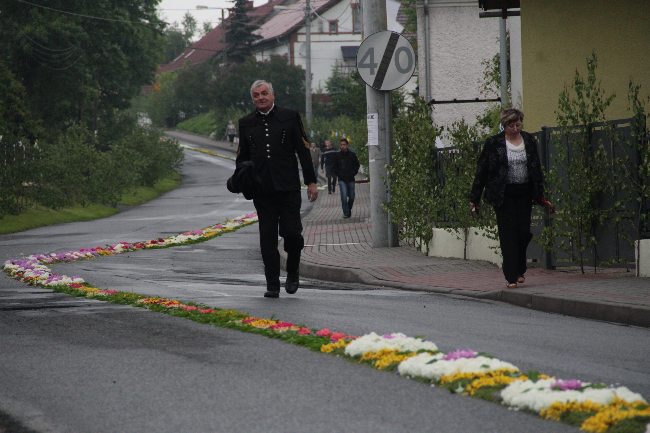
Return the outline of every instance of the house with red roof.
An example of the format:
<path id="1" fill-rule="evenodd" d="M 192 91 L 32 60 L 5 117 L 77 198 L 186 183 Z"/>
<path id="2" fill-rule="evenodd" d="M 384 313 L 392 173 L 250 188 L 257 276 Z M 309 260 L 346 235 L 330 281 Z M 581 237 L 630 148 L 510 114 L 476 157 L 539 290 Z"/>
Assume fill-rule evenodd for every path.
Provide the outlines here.
<path id="1" fill-rule="evenodd" d="M 312 92 L 325 89 L 325 83 L 332 73 L 333 68 L 340 68 L 347 72 L 356 68 L 356 53 L 363 39 L 362 1 L 358 0 L 310 0 L 311 15 L 310 22 Z M 306 37 L 305 14 L 306 0 L 270 0 L 266 3 L 255 8 L 250 0 L 248 14 L 252 21 L 259 28 L 254 32 L 261 37 L 253 44 L 255 56 L 258 61 L 268 60 L 272 55 L 279 55 L 287 59 L 288 64 L 306 67 Z M 186 65 L 197 65 L 219 55 L 226 49 L 225 38 L 227 19 L 225 23 L 219 25 L 189 47 L 175 59 L 159 68 L 159 73 L 179 70 Z M 397 21 L 400 4 L 398 0 L 386 0 L 388 29 L 401 33 L 404 27 Z M 415 88 L 415 79 L 410 87 Z"/>
<path id="2" fill-rule="evenodd" d="M 222 54 L 226 47 L 225 39 L 227 30 L 228 17 L 225 22 L 221 22 L 214 28 L 197 41 L 193 43 L 172 61 L 159 67 L 158 73 L 170 72 L 179 70 L 186 66 L 191 66 L 200 64 Z M 274 12 L 274 7 L 288 3 L 288 0 L 271 0 L 266 3 L 255 8 L 252 1 L 248 1 L 247 6 L 248 10 L 247 14 L 254 25 L 258 26 Z"/>

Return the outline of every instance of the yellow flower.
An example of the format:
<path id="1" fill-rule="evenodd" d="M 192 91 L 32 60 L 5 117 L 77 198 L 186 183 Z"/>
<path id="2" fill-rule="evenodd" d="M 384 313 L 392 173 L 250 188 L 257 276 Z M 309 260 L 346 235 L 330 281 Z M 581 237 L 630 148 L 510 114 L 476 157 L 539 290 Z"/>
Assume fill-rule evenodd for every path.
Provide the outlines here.
<path id="1" fill-rule="evenodd" d="M 540 416 L 544 418 L 559 421 L 562 415 L 567 412 L 597 412 L 603 408 L 602 404 L 588 400 L 581 402 L 572 401 L 566 402 L 556 402 L 540 412 Z"/>
<path id="2" fill-rule="evenodd" d="M 613 425 L 623 420 L 638 417 L 646 417 L 650 416 L 650 406 L 640 401 L 630 403 L 617 399 L 612 403 L 604 407 L 594 415 L 584 421 L 580 428 L 585 431 L 592 433 L 604 433 Z M 637 409 L 638 406 L 643 406 L 643 409 Z"/>
<path id="3" fill-rule="evenodd" d="M 528 380 L 527 376 L 523 375 L 518 377 L 514 377 L 507 375 L 502 374 L 493 376 L 488 373 L 481 377 L 474 380 L 466 386 L 465 390 L 469 395 L 473 395 L 481 388 L 491 386 L 495 386 L 503 384 L 509 384 L 516 381 Z"/>
<path id="4" fill-rule="evenodd" d="M 265 319 L 258 319 L 245 323 L 256 328 L 262 329 L 266 329 L 271 327 L 272 326 L 277 323 L 275 320 Z"/>
<path id="5" fill-rule="evenodd" d="M 517 373 L 517 370 L 507 369 L 500 369 L 492 371 L 484 372 L 473 372 L 457 373 L 449 375 L 445 375 L 441 376 L 439 383 L 442 384 L 450 383 L 454 382 L 458 380 L 463 380 L 468 379 L 473 380 L 482 378 L 487 377 L 492 377 L 515 373 Z"/>
<path id="6" fill-rule="evenodd" d="M 407 359 L 416 355 L 416 353 L 412 352 L 401 354 L 396 350 L 387 349 L 383 349 L 376 352 L 366 352 L 361 356 L 360 361 L 374 361 L 374 367 L 380 369 L 385 369 L 391 366 L 392 364 L 401 362 L 406 359 Z"/>
<path id="7" fill-rule="evenodd" d="M 338 349 L 342 349 L 346 347 L 349 343 L 350 342 L 343 339 L 339 339 L 338 341 L 331 343 L 322 345 L 320 349 L 321 352 L 326 353 L 330 353 L 335 350 Z"/>

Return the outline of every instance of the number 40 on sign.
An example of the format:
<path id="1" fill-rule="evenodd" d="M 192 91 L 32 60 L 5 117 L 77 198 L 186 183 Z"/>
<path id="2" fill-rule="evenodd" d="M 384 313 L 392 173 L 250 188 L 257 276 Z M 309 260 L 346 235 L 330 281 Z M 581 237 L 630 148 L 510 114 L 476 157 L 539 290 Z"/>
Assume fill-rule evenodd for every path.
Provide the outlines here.
<path id="1" fill-rule="evenodd" d="M 357 70 L 365 83 L 377 90 L 388 91 L 396 89 L 406 84 L 413 74 L 415 67 L 415 55 L 412 47 L 408 40 L 400 34 L 389 31 L 381 31 L 371 35 L 362 42 L 357 54 Z"/>

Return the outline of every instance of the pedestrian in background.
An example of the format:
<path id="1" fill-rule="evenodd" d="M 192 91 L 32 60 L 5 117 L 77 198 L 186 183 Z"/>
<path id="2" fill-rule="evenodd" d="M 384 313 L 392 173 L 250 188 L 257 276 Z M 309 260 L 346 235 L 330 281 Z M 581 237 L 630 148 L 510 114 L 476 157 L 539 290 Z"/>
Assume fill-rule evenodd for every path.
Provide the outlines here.
<path id="1" fill-rule="evenodd" d="M 237 132 L 236 128 L 232 120 L 229 120 L 226 127 L 226 134 L 227 138 L 230 143 L 233 143 L 236 136 Z"/>
<path id="2" fill-rule="evenodd" d="M 311 158 L 315 174 L 317 179 L 318 179 L 318 174 L 319 170 L 318 169 L 320 162 L 321 155 L 321 151 L 319 147 L 315 143 L 311 143 L 310 150 Z"/>
<path id="3" fill-rule="evenodd" d="M 544 198 L 544 179 L 538 152 L 536 139 L 530 134 L 522 130 L 524 115 L 519 109 L 512 108 L 504 110 L 501 114 L 500 122 L 504 130 L 498 134 L 487 139 L 478 160 L 476 173 L 470 195 L 470 212 L 478 213 L 481 196 L 485 189 L 485 201 L 493 206 L 496 214 L 499 238 L 503 261 L 502 268 L 509 289 L 525 282 L 525 273 L 527 269 L 526 250 L 533 235 L 530 230 L 532 206 L 533 201 L 547 208 L 552 214 L 555 210 L 553 204 Z"/>
<path id="4" fill-rule="evenodd" d="M 320 161 L 321 170 L 325 169 L 325 174 L 327 178 L 328 186 L 328 194 L 334 194 L 336 187 L 337 179 L 334 173 L 334 167 L 335 157 L 338 152 L 339 151 L 333 148 L 330 140 L 325 140 L 324 143 L 325 149 L 321 156 L 321 163 Z"/>
<path id="5" fill-rule="evenodd" d="M 349 149 L 349 143 L 346 138 L 342 138 L 339 143 L 340 148 L 339 152 L 335 155 L 334 162 L 334 173 L 338 179 L 343 213 L 343 218 L 350 218 L 355 196 L 355 177 L 359 170 L 360 166 L 359 160 L 354 152 Z"/>
<path id="6" fill-rule="evenodd" d="M 239 120 L 239 134 L 240 142 L 236 162 L 253 161 L 255 174 L 259 180 L 259 190 L 253 195 L 253 202 L 257 212 L 259 221 L 260 244 L 266 280 L 266 291 L 263 296 L 270 298 L 278 298 L 280 291 L 280 256 L 278 250 L 278 234 L 284 238 L 284 249 L 287 253 L 285 291 L 291 295 L 299 289 L 299 271 L 300 255 L 304 245 L 300 215 L 301 195 L 297 155 L 302 168 L 304 182 L 307 186 L 307 196 L 310 201 L 316 200 L 318 193 L 316 179 L 308 147 L 309 143 L 303 140 L 305 133 L 299 114 L 295 111 L 276 106 L 272 84 L 263 80 L 257 80 L 251 85 L 250 92 L 255 111 Z"/>

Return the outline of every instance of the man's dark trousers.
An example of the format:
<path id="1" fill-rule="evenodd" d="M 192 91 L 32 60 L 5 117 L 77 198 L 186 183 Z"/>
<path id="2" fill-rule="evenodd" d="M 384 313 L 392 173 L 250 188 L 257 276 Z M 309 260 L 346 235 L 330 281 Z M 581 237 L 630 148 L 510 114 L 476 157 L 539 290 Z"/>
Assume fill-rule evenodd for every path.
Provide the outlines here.
<path id="1" fill-rule="evenodd" d="M 280 256 L 278 250 L 278 233 L 284 240 L 284 249 L 287 253 L 287 274 L 298 274 L 301 250 L 304 246 L 304 239 L 302 235 L 302 226 L 300 218 L 301 194 L 300 190 L 288 191 L 266 193 L 253 200 L 258 215 L 261 251 L 265 270 L 265 274 L 268 287 L 279 288 L 280 284 Z"/>

